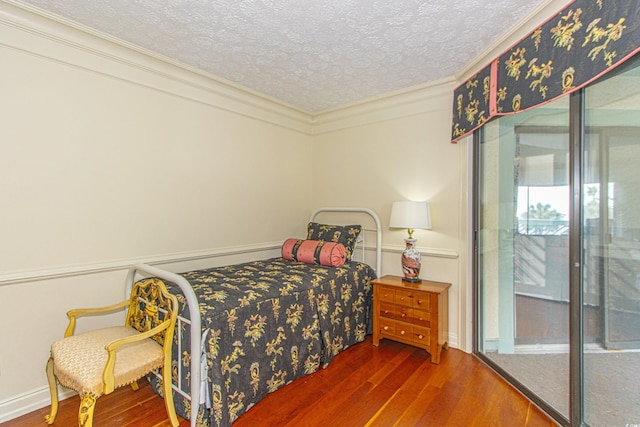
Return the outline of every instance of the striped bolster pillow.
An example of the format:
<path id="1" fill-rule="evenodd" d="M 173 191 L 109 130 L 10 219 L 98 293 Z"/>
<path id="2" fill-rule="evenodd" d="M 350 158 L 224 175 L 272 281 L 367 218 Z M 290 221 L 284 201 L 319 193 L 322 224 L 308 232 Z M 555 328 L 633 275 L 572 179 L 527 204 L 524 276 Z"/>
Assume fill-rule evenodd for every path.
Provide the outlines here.
<path id="1" fill-rule="evenodd" d="M 335 267 L 339 267 L 343 265 L 346 259 L 346 249 L 342 243 L 338 243 L 319 240 L 305 240 L 292 238 L 286 240 L 282 247 L 282 257 L 289 260 Z"/>

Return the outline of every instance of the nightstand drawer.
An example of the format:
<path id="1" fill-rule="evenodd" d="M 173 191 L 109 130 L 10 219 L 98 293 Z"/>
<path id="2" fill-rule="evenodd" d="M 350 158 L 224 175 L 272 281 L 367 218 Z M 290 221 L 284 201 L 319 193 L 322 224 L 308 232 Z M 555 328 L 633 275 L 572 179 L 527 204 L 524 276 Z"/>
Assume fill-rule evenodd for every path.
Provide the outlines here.
<path id="1" fill-rule="evenodd" d="M 411 339 L 412 333 L 413 333 L 412 326 L 409 324 L 398 322 L 395 326 L 395 331 L 394 336 L 406 339 Z"/>
<path id="2" fill-rule="evenodd" d="M 413 300 L 413 307 L 417 308 L 422 310 L 429 311 L 431 310 L 430 299 L 429 295 L 419 294 L 415 294 Z"/>
<path id="3" fill-rule="evenodd" d="M 380 317 L 383 318 L 394 319 L 396 316 L 396 306 L 393 304 L 386 302 L 381 302 L 380 305 Z"/>
<path id="4" fill-rule="evenodd" d="M 390 320 L 380 318 L 380 334 L 392 337 L 398 337 L 403 338 L 410 341 L 413 333 L 413 326 L 409 324 L 401 322 L 397 322 Z"/>
<path id="5" fill-rule="evenodd" d="M 383 302 L 388 302 L 392 303 L 394 302 L 395 290 L 383 287 L 378 288 L 377 296 L 378 296 L 380 301 Z"/>
<path id="6" fill-rule="evenodd" d="M 390 335 L 394 335 L 395 337 L 396 331 L 396 323 L 391 320 L 383 318 L 380 318 L 379 323 L 379 331 L 381 334 Z"/>
<path id="7" fill-rule="evenodd" d="M 406 306 L 410 307 L 413 306 L 413 302 L 414 292 L 410 290 L 402 290 L 399 289 L 395 290 L 395 297 L 394 302 L 397 304 Z"/>
<path id="8" fill-rule="evenodd" d="M 429 328 L 418 327 L 408 323 L 391 321 L 386 319 L 380 319 L 380 334 L 387 337 L 396 338 L 422 345 L 429 345 Z"/>
<path id="9" fill-rule="evenodd" d="M 411 323 L 412 310 L 411 308 L 398 305 L 395 306 L 395 311 L 396 315 L 395 319 L 399 321 L 407 322 Z"/>
<path id="10" fill-rule="evenodd" d="M 411 309 L 411 315 L 408 321 L 411 321 L 414 325 L 429 328 L 431 327 L 431 316 L 430 312 L 428 312 L 416 309 Z"/>
<path id="11" fill-rule="evenodd" d="M 419 345 L 424 346 L 430 346 L 430 329 L 416 326 L 413 326 L 412 331 L 412 340 Z"/>
<path id="12" fill-rule="evenodd" d="M 414 323 L 414 319 L 415 314 L 413 309 L 409 307 L 402 306 L 385 302 L 380 302 L 380 317 L 410 323 Z M 420 317 L 424 317 L 424 312 L 421 312 L 422 316 Z"/>
<path id="13" fill-rule="evenodd" d="M 400 305 L 418 308 L 422 310 L 428 311 L 431 309 L 430 304 L 430 300 L 429 296 L 421 292 L 417 292 L 413 290 L 395 290 L 395 295 L 394 302 Z"/>

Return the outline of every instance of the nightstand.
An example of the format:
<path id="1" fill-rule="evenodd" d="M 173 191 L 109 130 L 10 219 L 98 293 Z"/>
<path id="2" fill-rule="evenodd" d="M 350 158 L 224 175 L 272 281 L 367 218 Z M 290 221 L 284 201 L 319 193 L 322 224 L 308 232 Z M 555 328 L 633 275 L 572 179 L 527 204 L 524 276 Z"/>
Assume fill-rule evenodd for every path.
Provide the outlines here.
<path id="1" fill-rule="evenodd" d="M 380 340 L 386 338 L 425 349 L 431 356 L 431 363 L 439 364 L 441 350 L 447 346 L 448 332 L 448 290 L 451 284 L 447 283 L 424 280 L 415 283 L 405 282 L 398 276 L 388 275 L 371 281 L 374 287 L 373 322 L 373 345 L 378 346 Z"/>

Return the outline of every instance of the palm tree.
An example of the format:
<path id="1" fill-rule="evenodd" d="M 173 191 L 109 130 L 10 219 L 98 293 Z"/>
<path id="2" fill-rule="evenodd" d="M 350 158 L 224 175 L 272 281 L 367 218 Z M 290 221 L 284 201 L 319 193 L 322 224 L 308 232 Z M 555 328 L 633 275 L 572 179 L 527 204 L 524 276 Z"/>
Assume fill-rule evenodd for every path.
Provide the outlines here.
<path id="1" fill-rule="evenodd" d="M 524 215 L 527 215 L 529 219 L 544 219 L 557 220 L 565 218 L 565 214 L 560 213 L 556 210 L 551 208 L 550 204 L 537 203 L 537 205 L 530 205 L 528 212 Z"/>

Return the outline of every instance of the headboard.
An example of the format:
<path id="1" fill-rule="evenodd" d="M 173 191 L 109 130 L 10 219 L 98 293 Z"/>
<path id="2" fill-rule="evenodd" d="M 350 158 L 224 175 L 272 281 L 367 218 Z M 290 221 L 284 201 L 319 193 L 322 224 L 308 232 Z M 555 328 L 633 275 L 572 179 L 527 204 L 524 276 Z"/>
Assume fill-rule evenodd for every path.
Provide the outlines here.
<path id="1" fill-rule="evenodd" d="M 374 227 L 366 224 L 362 224 L 362 231 L 358 238 L 358 247 L 361 251 L 361 257 L 359 261 L 366 262 L 365 252 L 367 248 L 366 241 L 368 235 L 375 234 L 375 269 L 377 277 L 381 277 L 381 271 L 382 231 L 380 219 L 376 213 L 370 209 L 356 207 L 352 208 L 344 207 L 324 207 L 316 210 L 311 214 L 310 221 L 320 222 L 316 219 L 320 214 L 327 213 L 360 213 L 365 214 L 370 218 L 370 222 L 374 223 Z M 351 216 L 347 216 L 347 218 L 351 218 Z M 335 221 L 331 221 L 332 225 Z"/>

